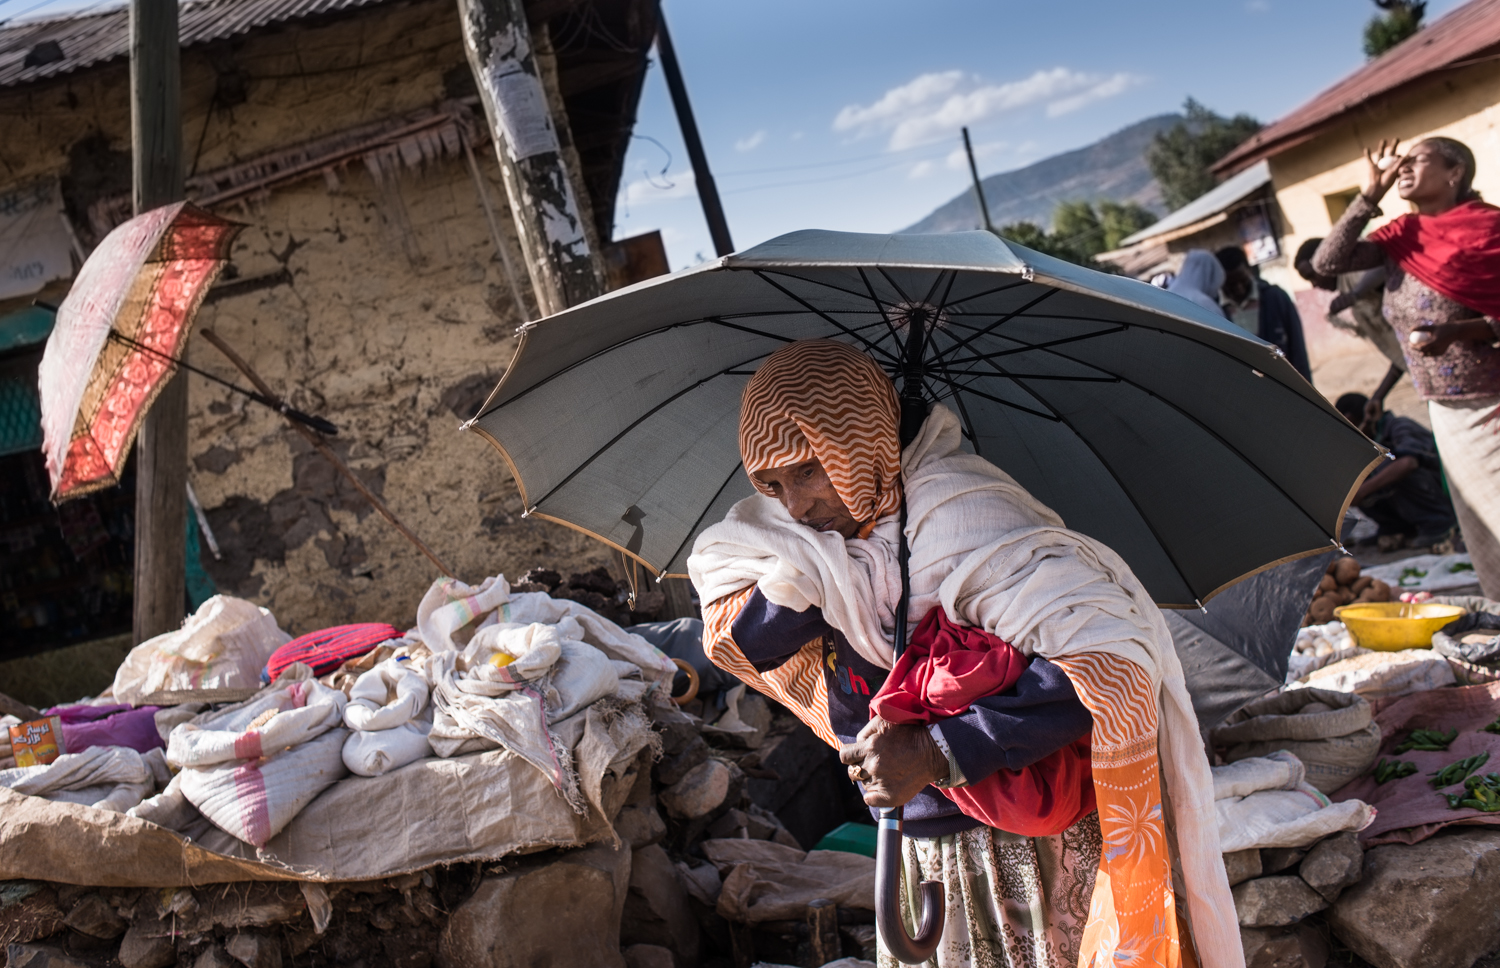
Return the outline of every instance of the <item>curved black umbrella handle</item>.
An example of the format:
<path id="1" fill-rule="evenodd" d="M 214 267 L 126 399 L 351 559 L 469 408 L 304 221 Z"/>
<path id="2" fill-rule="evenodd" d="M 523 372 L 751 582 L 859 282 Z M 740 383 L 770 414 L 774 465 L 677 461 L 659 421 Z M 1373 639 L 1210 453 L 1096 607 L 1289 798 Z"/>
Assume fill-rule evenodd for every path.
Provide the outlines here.
<path id="1" fill-rule="evenodd" d="M 877 837 L 875 901 L 877 927 L 881 943 L 897 960 L 905 964 L 919 964 L 930 959 L 935 952 L 943 932 L 945 916 L 945 900 L 942 884 L 938 881 L 923 881 L 917 888 L 921 900 L 919 925 L 915 937 L 908 935 L 902 915 L 901 880 L 901 808 L 881 808 Z"/>

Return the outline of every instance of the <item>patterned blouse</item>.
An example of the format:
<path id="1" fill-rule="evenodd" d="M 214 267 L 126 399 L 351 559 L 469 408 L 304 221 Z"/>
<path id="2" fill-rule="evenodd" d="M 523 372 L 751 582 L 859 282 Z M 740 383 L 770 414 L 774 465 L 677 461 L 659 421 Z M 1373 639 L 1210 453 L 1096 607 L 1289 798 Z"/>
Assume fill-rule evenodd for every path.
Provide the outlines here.
<path id="1" fill-rule="evenodd" d="M 1409 347 L 1408 336 L 1415 328 L 1475 318 L 1479 313 L 1439 293 L 1406 272 L 1386 255 L 1378 244 L 1359 238 L 1369 220 L 1383 213 L 1362 194 L 1357 196 L 1321 243 L 1312 260 L 1315 271 L 1329 276 L 1384 266 L 1387 272 L 1383 305 L 1385 317 L 1399 338 L 1417 392 L 1426 400 L 1468 400 L 1488 398 L 1500 394 L 1500 349 L 1489 343 L 1469 340 L 1454 340 L 1440 355 L 1428 356 Z"/>

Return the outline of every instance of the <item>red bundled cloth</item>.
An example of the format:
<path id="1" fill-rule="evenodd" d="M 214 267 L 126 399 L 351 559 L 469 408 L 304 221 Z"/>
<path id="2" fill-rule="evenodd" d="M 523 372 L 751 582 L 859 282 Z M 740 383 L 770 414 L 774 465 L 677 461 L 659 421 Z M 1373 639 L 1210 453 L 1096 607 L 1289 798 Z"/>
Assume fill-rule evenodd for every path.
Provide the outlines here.
<path id="1" fill-rule="evenodd" d="M 1374 232 L 1368 238 L 1379 245 L 1402 269 L 1442 295 L 1489 317 L 1500 317 L 1500 208 L 1476 199 L 1465 202 L 1439 215 L 1404 214 Z"/>
<path id="2" fill-rule="evenodd" d="M 965 713 L 976 700 L 1012 689 L 1028 665 L 1028 659 L 1011 645 L 981 629 L 951 623 L 941 607 L 935 607 L 921 620 L 907 648 L 870 705 L 872 714 L 895 724 L 930 724 Z M 992 827 L 1023 836 L 1047 836 L 1061 833 L 1095 809 L 1089 740 L 1086 736 L 1019 771 L 1005 769 L 965 787 L 941 790 L 967 815 Z"/>

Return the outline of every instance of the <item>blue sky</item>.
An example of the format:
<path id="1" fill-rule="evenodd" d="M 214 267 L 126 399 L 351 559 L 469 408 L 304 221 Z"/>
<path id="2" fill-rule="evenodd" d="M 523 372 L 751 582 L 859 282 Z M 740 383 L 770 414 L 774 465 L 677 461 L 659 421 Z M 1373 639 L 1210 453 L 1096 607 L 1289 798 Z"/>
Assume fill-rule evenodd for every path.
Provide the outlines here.
<path id="1" fill-rule="evenodd" d="M 1223 114 L 1246 111 L 1272 121 L 1362 63 L 1361 27 L 1377 11 L 1371 0 L 1161 0 L 1147 4 L 1073 0 L 662 0 L 736 246 L 741 249 L 800 227 L 890 233 L 914 222 L 970 185 L 958 133 L 964 123 L 971 127 L 982 176 L 1004 171 L 1086 144 L 1147 116 L 1176 110 L 1189 94 Z M 644 91 L 617 207 L 616 238 L 661 229 L 674 270 L 714 255 L 664 80 L 654 61 Z M 0 19 L 114 5 L 116 0 L 0 0 Z M 1428 0 L 1429 24 L 1464 0 Z"/>
<path id="2" fill-rule="evenodd" d="M 1089 143 L 1142 118 L 1177 109 L 1189 94 L 1223 114 L 1246 111 L 1270 122 L 1362 63 L 1362 26 L 1377 11 L 1371 0 L 1169 0 L 1150 3 L 989 0 L 665 0 L 663 4 L 736 247 L 743 248 L 800 227 L 890 233 L 913 222 L 970 185 L 959 138 L 960 125 L 970 125 L 982 176 L 1007 170 Z M 666 87 L 654 62 L 642 99 L 617 211 L 616 238 L 660 228 L 674 269 L 714 256 Z M 1463 0 L 1430 0 L 1428 23 L 1460 5 Z"/>

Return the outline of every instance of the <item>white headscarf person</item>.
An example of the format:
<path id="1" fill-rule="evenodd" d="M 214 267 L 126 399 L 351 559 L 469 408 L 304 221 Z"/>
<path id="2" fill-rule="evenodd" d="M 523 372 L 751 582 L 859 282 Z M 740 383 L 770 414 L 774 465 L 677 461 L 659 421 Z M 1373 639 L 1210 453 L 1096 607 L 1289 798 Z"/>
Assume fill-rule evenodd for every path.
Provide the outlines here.
<path id="1" fill-rule="evenodd" d="M 1183 265 L 1172 282 L 1167 287 L 1168 291 L 1184 297 L 1219 316 L 1226 316 L 1218 300 L 1220 290 L 1226 279 L 1225 271 L 1215 256 L 1206 250 L 1194 249 L 1187 253 Z"/>

